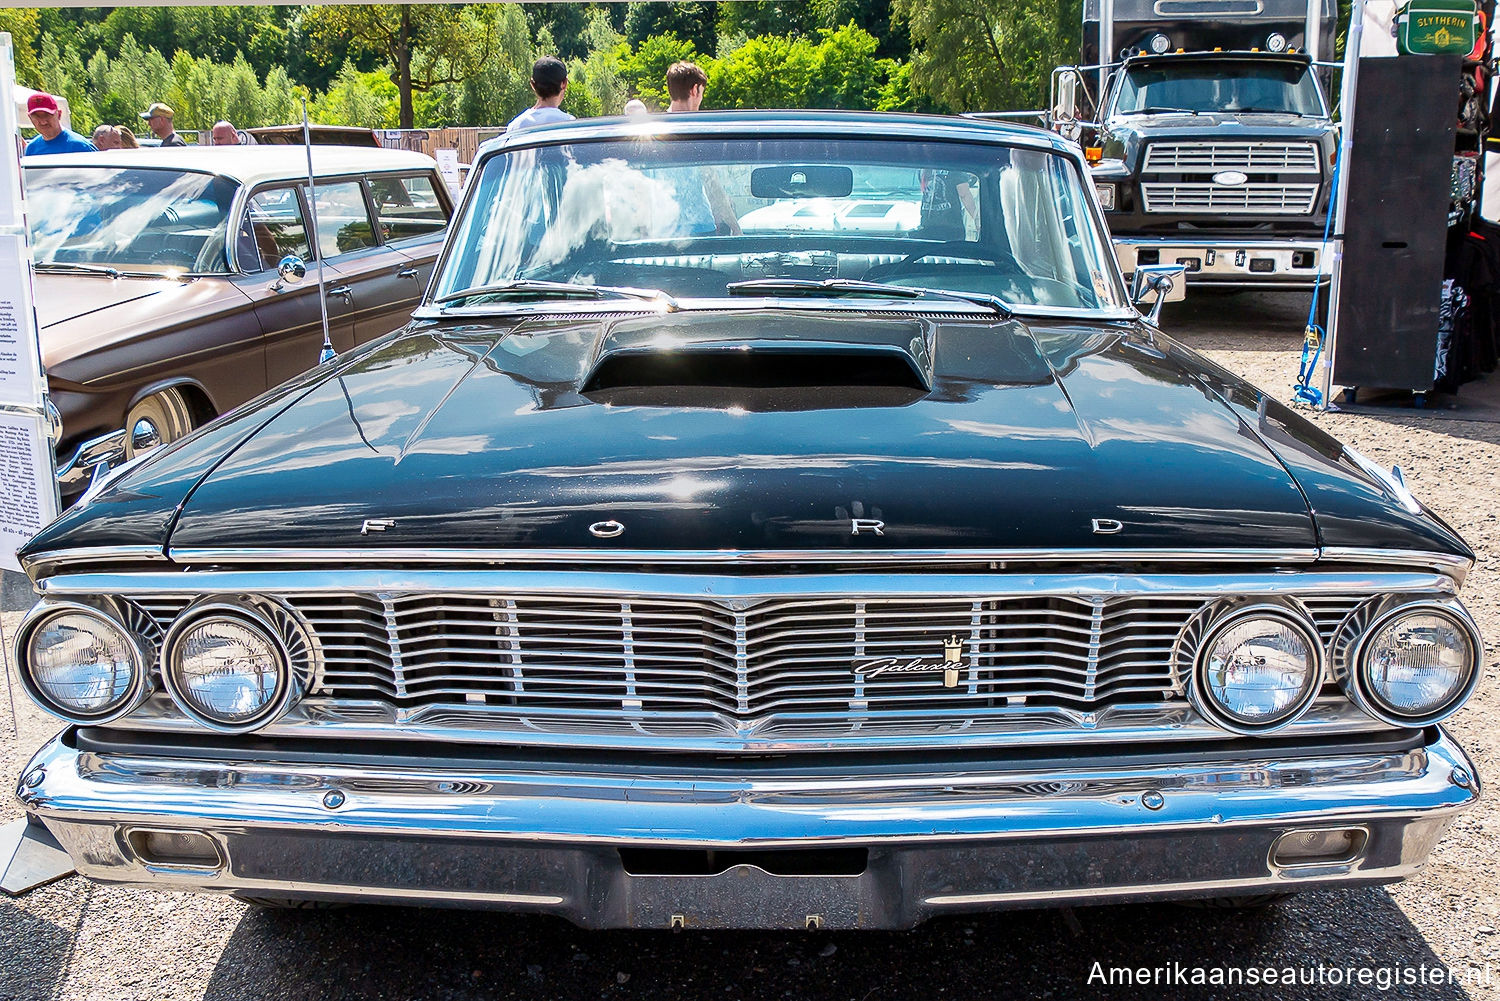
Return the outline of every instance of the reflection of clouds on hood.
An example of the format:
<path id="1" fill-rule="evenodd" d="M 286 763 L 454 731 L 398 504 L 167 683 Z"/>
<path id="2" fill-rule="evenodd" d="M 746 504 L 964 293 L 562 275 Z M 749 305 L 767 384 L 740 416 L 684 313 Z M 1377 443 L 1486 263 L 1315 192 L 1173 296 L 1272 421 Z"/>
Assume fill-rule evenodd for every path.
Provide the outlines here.
<path id="1" fill-rule="evenodd" d="M 670 184 L 629 166 L 623 160 L 609 159 L 588 167 L 569 166 L 557 210 L 540 241 L 536 258 L 537 262 L 558 263 L 588 240 L 595 239 L 617 243 L 676 236 L 679 207 Z"/>

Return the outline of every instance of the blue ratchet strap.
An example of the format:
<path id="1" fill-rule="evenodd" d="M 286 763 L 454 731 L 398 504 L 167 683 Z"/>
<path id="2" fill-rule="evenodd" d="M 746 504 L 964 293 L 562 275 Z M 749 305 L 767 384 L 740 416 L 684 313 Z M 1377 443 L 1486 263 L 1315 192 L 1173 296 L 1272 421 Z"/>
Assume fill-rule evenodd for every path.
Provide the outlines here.
<path id="1" fill-rule="evenodd" d="M 1311 385 L 1311 379 L 1322 353 L 1326 332 L 1315 322 L 1322 284 L 1319 280 L 1315 285 L 1306 325 L 1298 378 L 1293 390 L 1293 401 L 1307 404 L 1313 407 L 1320 407 L 1323 402 L 1323 393 Z M 1337 181 L 1344 156 L 1340 156 L 1335 162 L 1330 183 L 1330 202 L 1326 216 L 1322 240 L 1323 252 L 1326 257 L 1329 234 L 1335 208 L 1334 199 L 1337 193 Z"/>

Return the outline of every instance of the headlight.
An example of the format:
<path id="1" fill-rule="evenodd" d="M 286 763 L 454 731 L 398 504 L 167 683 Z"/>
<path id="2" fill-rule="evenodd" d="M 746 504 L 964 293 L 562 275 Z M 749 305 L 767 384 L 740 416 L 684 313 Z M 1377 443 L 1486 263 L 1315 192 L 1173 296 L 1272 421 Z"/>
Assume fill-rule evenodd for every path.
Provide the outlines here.
<path id="1" fill-rule="evenodd" d="M 72 722 L 102 723 L 119 717 L 137 706 L 146 686 L 146 656 L 141 641 L 117 621 L 96 608 L 71 604 L 40 605 L 22 626 L 17 640 L 22 680 L 30 697 L 48 711 Z"/>
<path id="2" fill-rule="evenodd" d="M 1317 636 L 1309 626 L 1281 608 L 1261 606 L 1244 609 L 1213 624 L 1198 653 L 1194 686 L 1201 711 L 1228 729 L 1243 733 L 1260 733 L 1286 725 L 1303 712 L 1316 696 L 1322 677 L 1322 651 Z"/>
<path id="3" fill-rule="evenodd" d="M 1427 725 L 1449 715 L 1459 707 L 1477 682 L 1480 644 L 1477 632 L 1467 619 L 1444 606 L 1423 604 L 1399 608 L 1373 623 L 1360 644 L 1358 685 L 1366 709 L 1385 721 L 1400 725 Z"/>
<path id="4" fill-rule="evenodd" d="M 1114 211 L 1116 203 L 1116 186 L 1111 183 L 1096 183 L 1096 188 L 1101 206 L 1105 211 Z"/>
<path id="5" fill-rule="evenodd" d="M 189 610 L 173 626 L 164 643 L 163 679 L 176 704 L 188 715 L 215 730 L 238 732 L 257 728 L 279 715 L 294 694 L 288 652 L 272 627 L 253 610 L 235 605 L 211 605 Z"/>

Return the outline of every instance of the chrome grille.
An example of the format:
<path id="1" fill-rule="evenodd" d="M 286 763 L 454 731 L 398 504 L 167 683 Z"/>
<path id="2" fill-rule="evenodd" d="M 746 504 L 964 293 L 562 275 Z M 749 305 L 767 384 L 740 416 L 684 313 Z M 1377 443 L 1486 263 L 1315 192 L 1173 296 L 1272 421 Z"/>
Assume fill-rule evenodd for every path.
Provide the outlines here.
<path id="1" fill-rule="evenodd" d="M 283 599 L 305 619 L 320 648 L 312 696 L 346 707 L 344 713 L 420 718 L 423 727 L 472 727 L 478 713 L 497 731 L 564 734 L 745 737 L 815 740 L 867 735 L 1009 732 L 1048 716 L 1051 730 L 1086 727 L 1102 713 L 1186 705 L 1172 669 L 1172 648 L 1185 624 L 1212 598 L 1192 595 L 973 595 L 911 598 L 787 597 L 718 600 L 694 597 L 439 593 L 435 594 L 303 594 Z M 961 646 L 955 685 L 942 673 L 856 673 L 854 666 L 884 659 L 942 661 L 947 643 Z M 1305 601 L 1326 641 L 1361 597 L 1321 593 Z M 164 630 L 191 600 L 189 596 L 153 596 L 134 603 Z"/>
<path id="2" fill-rule="evenodd" d="M 1242 142 L 1160 142 L 1148 144 L 1142 172 L 1170 172 L 1187 173 L 1238 170 L 1249 173 L 1320 173 L 1319 152 L 1316 144 L 1308 142 L 1283 143 L 1246 141 Z"/>
<path id="3" fill-rule="evenodd" d="M 1141 185 L 1145 212 L 1257 214 L 1310 214 L 1313 210 L 1318 190 L 1317 183 L 1300 184 L 1248 183 L 1234 186 L 1211 183 L 1176 183 L 1152 182 Z"/>

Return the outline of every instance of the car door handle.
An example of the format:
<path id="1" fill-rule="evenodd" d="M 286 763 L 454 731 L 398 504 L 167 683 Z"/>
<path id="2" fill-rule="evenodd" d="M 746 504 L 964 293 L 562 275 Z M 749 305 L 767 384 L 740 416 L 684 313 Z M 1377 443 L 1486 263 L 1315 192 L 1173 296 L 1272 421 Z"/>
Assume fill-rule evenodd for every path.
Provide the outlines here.
<path id="1" fill-rule="evenodd" d="M 344 285 L 327 289 L 327 294 L 331 296 L 335 295 L 342 296 L 347 304 L 352 305 L 352 298 L 353 288 L 349 285 Z"/>
<path id="2" fill-rule="evenodd" d="M 396 276 L 399 278 L 407 278 L 417 280 L 419 269 L 416 267 L 409 267 L 398 271 Z"/>

